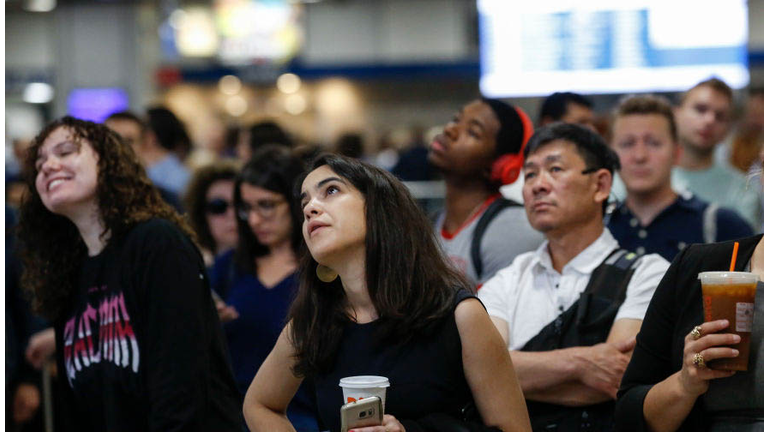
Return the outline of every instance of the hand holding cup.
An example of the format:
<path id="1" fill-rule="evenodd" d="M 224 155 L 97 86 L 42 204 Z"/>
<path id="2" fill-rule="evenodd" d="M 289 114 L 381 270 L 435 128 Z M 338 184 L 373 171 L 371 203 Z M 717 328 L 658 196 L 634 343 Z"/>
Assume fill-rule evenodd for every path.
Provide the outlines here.
<path id="1" fill-rule="evenodd" d="M 731 376 L 736 372 L 732 371 L 717 370 L 707 367 L 706 363 L 713 360 L 738 357 L 739 351 L 728 346 L 738 344 L 741 339 L 739 335 L 730 333 L 716 333 L 728 328 L 729 324 L 728 320 L 718 320 L 704 323 L 697 327 L 685 337 L 685 344 L 683 354 L 683 363 L 680 375 L 681 384 L 684 391 L 688 394 L 698 396 L 706 392 L 709 385 L 709 380 Z M 701 356 L 697 362 L 697 355 Z M 695 331 L 698 328 L 698 337 Z"/>

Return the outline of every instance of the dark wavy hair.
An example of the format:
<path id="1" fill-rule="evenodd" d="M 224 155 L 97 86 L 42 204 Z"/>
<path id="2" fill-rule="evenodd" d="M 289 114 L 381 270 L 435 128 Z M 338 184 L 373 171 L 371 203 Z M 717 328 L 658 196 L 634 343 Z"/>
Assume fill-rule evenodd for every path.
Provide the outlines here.
<path id="1" fill-rule="evenodd" d="M 98 170 L 96 191 L 99 213 L 104 226 L 101 238 L 111 242 L 120 239 L 137 223 L 153 218 L 162 218 L 173 222 L 194 240 L 193 232 L 179 214 L 164 201 L 147 176 L 132 148 L 113 131 L 104 125 L 77 119 L 67 116 L 49 123 L 35 138 L 24 159 L 24 180 L 28 189 L 20 209 L 19 229 L 24 265 L 23 284 L 34 296 L 33 305 L 37 311 L 50 320 L 56 320 L 72 297 L 80 267 L 87 254 L 87 248 L 76 227 L 68 218 L 53 213 L 44 206 L 35 186 L 35 181 L 38 171 L 34 166 L 39 150 L 46 138 L 57 129 L 63 127 L 69 130 L 79 145 L 90 145 L 98 156 Z"/>
<path id="2" fill-rule="evenodd" d="M 302 240 L 301 227 L 303 218 L 299 203 L 292 199 L 294 183 L 304 170 L 304 165 L 299 158 L 295 157 L 288 148 L 280 145 L 265 145 L 254 152 L 251 158 L 243 167 L 236 177 L 234 199 L 235 208 L 241 208 L 243 204 L 241 189 L 243 183 L 262 188 L 281 195 L 289 202 L 292 228 L 291 241 L 294 252 L 298 254 L 299 246 Z M 238 231 L 238 243 L 235 250 L 234 261 L 240 271 L 255 274 L 255 258 L 269 253 L 268 248 L 259 242 L 247 222 L 238 217 L 237 221 Z"/>
<path id="3" fill-rule="evenodd" d="M 418 334 L 429 334 L 437 323 L 453 311 L 455 295 L 461 287 L 473 291 L 467 279 L 451 265 L 443 254 L 428 218 L 414 200 L 406 187 L 390 173 L 366 163 L 339 155 L 324 154 L 315 159 L 302 181 L 310 171 L 326 165 L 358 190 L 365 200 L 366 238 L 366 280 L 369 293 L 378 314 L 380 324 L 378 337 L 391 343 L 403 343 Z M 299 291 L 287 318 L 292 324 L 290 337 L 297 353 L 296 363 L 293 370 L 299 376 L 312 376 L 331 369 L 342 336 L 344 324 L 350 321 L 346 308 L 347 302 L 341 282 L 338 278 L 330 283 L 321 282 L 314 273 L 318 263 L 311 256 L 305 242 L 301 243 Z M 297 182 L 296 199 L 298 203 L 301 182 Z"/>
<path id="4" fill-rule="evenodd" d="M 213 163 L 202 167 L 196 170 L 188 186 L 184 199 L 184 205 L 187 210 L 187 214 L 192 228 L 195 232 L 201 246 L 215 254 L 217 247 L 216 243 L 211 233 L 206 216 L 206 196 L 210 187 L 218 181 L 234 181 L 237 174 L 237 170 L 233 163 L 223 161 Z"/>

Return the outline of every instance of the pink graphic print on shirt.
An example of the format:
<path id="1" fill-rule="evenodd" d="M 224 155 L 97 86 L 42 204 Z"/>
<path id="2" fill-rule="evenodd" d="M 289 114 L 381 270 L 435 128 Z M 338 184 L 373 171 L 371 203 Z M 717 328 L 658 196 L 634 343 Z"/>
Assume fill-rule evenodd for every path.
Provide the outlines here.
<path id="1" fill-rule="evenodd" d="M 78 372 L 104 361 L 111 362 L 117 366 L 125 368 L 129 367 L 134 373 L 138 373 L 139 363 L 139 350 L 138 345 L 125 304 L 124 296 L 122 292 L 104 298 L 99 305 L 98 310 L 88 304 L 85 310 L 80 314 L 73 317 L 65 324 L 63 336 L 64 346 L 64 361 L 67 377 L 71 386 Z M 98 331 L 98 343 L 94 344 L 93 335 L 94 331 Z"/>

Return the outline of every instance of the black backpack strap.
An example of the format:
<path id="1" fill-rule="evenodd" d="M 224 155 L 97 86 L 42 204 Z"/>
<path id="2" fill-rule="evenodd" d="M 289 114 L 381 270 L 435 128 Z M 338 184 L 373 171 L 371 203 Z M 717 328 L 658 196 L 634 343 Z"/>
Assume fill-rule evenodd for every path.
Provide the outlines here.
<path id="1" fill-rule="evenodd" d="M 593 325 L 600 325 L 601 322 L 609 320 L 612 322 L 616 312 L 626 298 L 626 291 L 635 268 L 639 263 L 640 255 L 621 249 L 615 249 L 593 272 L 585 289 L 579 300 L 575 321 L 578 326 Z M 610 301 L 613 306 L 609 312 L 603 305 L 599 309 L 606 309 L 606 313 L 599 317 L 595 316 L 594 311 L 589 312 L 595 297 Z"/>
<path id="2" fill-rule="evenodd" d="M 483 236 L 489 225 L 498 214 L 503 210 L 509 207 L 516 206 L 520 206 L 520 204 L 502 197 L 500 197 L 490 204 L 479 220 L 473 232 L 471 247 L 471 257 L 474 269 L 479 280 L 483 271 L 483 266 L 480 249 Z"/>
<path id="3" fill-rule="evenodd" d="M 432 211 L 428 213 L 428 218 L 432 225 L 435 226 L 443 213 L 443 209 L 438 209 Z"/>
<path id="4" fill-rule="evenodd" d="M 623 282 L 628 282 L 628 277 L 634 272 L 634 268 L 639 264 L 640 255 L 623 249 L 617 248 L 612 251 L 608 256 L 592 273 L 584 293 L 599 293 L 609 297 L 616 298 L 623 302 L 626 292 L 626 284 L 624 284 L 620 293 L 615 291 L 614 287 Z"/>
<path id="5" fill-rule="evenodd" d="M 576 346 L 590 346 L 606 340 L 617 312 L 626 297 L 627 286 L 639 262 L 637 254 L 616 248 L 592 273 L 587 286 L 577 302 L 546 326 L 523 347 L 521 351 L 545 351 Z M 569 407 L 527 400 L 528 411 L 534 432 L 598 431 L 613 430 L 613 401 L 600 404 L 580 407 Z"/>
<path id="6" fill-rule="evenodd" d="M 579 300 L 546 326 L 525 344 L 521 351 L 545 351 L 574 346 L 582 346 L 586 340 L 591 345 L 606 337 L 616 313 L 626 297 L 626 289 L 636 266 L 639 262 L 637 254 L 616 248 L 593 272 L 587 285 Z"/>

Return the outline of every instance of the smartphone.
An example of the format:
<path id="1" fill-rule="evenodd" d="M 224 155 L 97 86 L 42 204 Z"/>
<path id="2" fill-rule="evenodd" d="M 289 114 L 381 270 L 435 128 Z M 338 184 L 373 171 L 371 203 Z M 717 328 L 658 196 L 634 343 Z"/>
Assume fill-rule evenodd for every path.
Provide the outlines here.
<path id="1" fill-rule="evenodd" d="M 381 399 L 377 396 L 373 396 L 343 405 L 340 410 L 341 418 L 341 432 L 347 432 L 352 428 L 381 425 L 383 421 L 383 413 Z"/>

